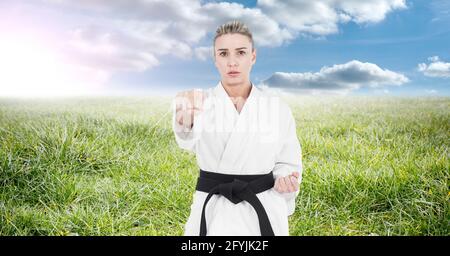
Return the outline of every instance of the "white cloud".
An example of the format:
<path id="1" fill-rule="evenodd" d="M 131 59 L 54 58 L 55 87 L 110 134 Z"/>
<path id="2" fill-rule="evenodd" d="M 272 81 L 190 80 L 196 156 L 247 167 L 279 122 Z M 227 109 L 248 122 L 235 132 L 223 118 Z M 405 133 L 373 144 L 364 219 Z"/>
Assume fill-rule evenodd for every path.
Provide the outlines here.
<path id="1" fill-rule="evenodd" d="M 81 29 L 76 29 L 71 33 L 71 37 L 67 43 L 67 52 L 70 52 L 70 59 L 79 61 L 79 63 L 87 66 L 114 71 L 121 70 L 127 71 L 131 70 L 142 71 L 160 64 L 151 51 L 147 50 L 143 47 L 136 48 L 128 46 L 137 45 L 140 42 L 130 40 L 131 38 L 124 35 L 119 31 L 106 32 L 100 28 L 92 26 Z"/>
<path id="2" fill-rule="evenodd" d="M 198 47 L 194 49 L 195 55 L 198 59 L 199 59 L 203 61 L 207 60 L 209 58 L 213 58 L 213 47 Z"/>
<path id="3" fill-rule="evenodd" d="M 238 19 L 244 22 L 252 32 L 256 46 L 265 46 L 274 47 L 279 46 L 288 41 L 294 39 L 294 34 L 290 30 L 283 28 L 275 21 L 265 14 L 260 9 L 254 8 L 245 8 L 243 5 L 235 3 L 219 2 L 221 3 L 208 3 L 201 7 L 201 13 L 210 18 L 207 24 L 205 24 L 208 31 L 215 32 L 215 30 L 219 25 L 224 23 L 233 19 Z"/>
<path id="4" fill-rule="evenodd" d="M 432 62 L 429 64 L 423 63 L 419 63 L 418 66 L 418 70 L 424 74 L 425 76 L 434 77 L 441 77 L 446 78 L 450 77 L 450 63 L 448 62 L 441 62 L 438 56 L 433 56 L 428 58 L 428 60 Z"/>
<path id="5" fill-rule="evenodd" d="M 374 23 L 382 21 L 390 11 L 406 8 L 405 0 L 367 0 L 363 1 L 355 0 L 338 0 L 334 1 L 326 0 L 318 0 L 314 1 L 304 0 L 260 0 L 257 5 L 267 15 L 283 25 L 298 32 L 307 33 L 318 35 L 326 35 L 338 32 L 338 24 L 353 21 L 359 24 L 366 23 Z"/>
<path id="6" fill-rule="evenodd" d="M 398 86 L 408 82 L 409 80 L 406 76 L 386 69 L 382 69 L 375 64 L 369 63 L 365 63 L 355 60 L 342 64 L 338 64 L 331 67 L 323 67 L 319 72 L 313 73 L 309 72 L 305 73 L 292 73 L 276 72 L 269 78 L 261 83 L 264 85 L 273 88 L 279 88 L 292 91 L 313 92 L 337 92 L 346 93 L 359 88 L 381 88 L 385 86 L 390 86 L 394 85 Z"/>
<path id="7" fill-rule="evenodd" d="M 351 17 L 354 22 L 359 23 L 364 23 L 368 22 L 372 23 L 379 22 L 385 19 L 385 18 L 388 13 L 398 9 L 403 9 L 407 8 L 405 0 L 367 0 L 363 1 L 353 0 L 342 0 L 340 1 L 334 1 L 335 8 L 343 12 Z"/>
<path id="8" fill-rule="evenodd" d="M 261 1 L 258 1 L 258 5 L 267 15 L 271 17 L 281 24 L 282 24 L 295 31 L 305 32 L 318 35 L 325 35 L 337 32 L 337 24 L 339 21 L 340 16 L 335 11 L 329 4 L 323 3 L 323 1 L 272 1 L 265 0 Z"/>

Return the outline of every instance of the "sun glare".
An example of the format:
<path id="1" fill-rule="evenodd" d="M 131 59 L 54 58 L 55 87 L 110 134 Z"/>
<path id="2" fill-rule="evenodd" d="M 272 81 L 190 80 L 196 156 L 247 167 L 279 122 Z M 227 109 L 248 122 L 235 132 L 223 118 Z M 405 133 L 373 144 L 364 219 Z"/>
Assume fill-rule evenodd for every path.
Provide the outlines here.
<path id="1" fill-rule="evenodd" d="M 56 52 L 46 47 L 35 42 L 22 40 L 8 40 L 0 39 L 0 96 L 31 97 L 69 95 L 78 89 L 71 78 L 69 70 L 67 65 L 61 61 Z"/>

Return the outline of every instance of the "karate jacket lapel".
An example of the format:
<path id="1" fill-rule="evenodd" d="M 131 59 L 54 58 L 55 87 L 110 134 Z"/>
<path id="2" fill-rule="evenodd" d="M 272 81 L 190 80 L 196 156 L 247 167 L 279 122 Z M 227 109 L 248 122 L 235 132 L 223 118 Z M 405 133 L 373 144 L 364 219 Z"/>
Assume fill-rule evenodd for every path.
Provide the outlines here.
<path id="1" fill-rule="evenodd" d="M 256 112 L 251 109 L 256 107 L 256 102 L 258 94 L 257 88 L 252 83 L 252 88 L 249 96 L 246 101 L 240 114 L 237 111 L 234 105 L 220 82 L 216 88 L 217 93 L 224 101 L 225 112 L 233 111 L 233 120 L 225 119 L 224 122 L 234 122 L 229 136 L 227 141 L 219 163 L 219 170 L 230 172 L 234 172 L 238 174 L 241 172 L 245 164 L 245 160 L 251 152 L 250 147 L 252 146 L 251 142 L 255 135 L 255 131 L 251 131 L 249 126 L 251 125 L 252 115 L 254 116 Z"/>

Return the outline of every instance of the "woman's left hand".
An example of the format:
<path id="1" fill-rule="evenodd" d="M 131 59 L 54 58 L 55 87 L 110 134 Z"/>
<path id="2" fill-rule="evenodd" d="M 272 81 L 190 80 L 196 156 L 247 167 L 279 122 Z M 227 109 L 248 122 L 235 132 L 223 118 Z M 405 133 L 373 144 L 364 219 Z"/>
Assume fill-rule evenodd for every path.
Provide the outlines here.
<path id="1" fill-rule="evenodd" d="M 274 189 L 280 193 L 289 193 L 297 191 L 299 188 L 298 180 L 299 174 L 299 172 L 295 172 L 285 177 L 279 177 L 275 180 Z"/>

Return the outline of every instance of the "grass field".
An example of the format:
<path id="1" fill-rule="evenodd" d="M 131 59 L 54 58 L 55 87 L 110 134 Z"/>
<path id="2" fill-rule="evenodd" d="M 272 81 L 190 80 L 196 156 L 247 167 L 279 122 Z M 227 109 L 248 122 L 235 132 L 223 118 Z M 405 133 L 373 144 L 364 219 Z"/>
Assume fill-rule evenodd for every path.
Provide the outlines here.
<path id="1" fill-rule="evenodd" d="M 187 219 L 198 172 L 194 155 L 183 151 L 176 145 L 171 128 L 170 100 L 162 98 L 136 98 L 92 98 L 41 100 L 35 99 L 0 99 L 0 235 L 182 235 L 184 223 Z M 304 171 L 295 214 L 290 219 L 290 235 L 450 235 L 449 141 L 450 121 L 450 98 L 343 97 L 333 98 L 298 97 L 286 99 L 293 111 L 297 124 L 297 133 L 302 146 Z"/>

